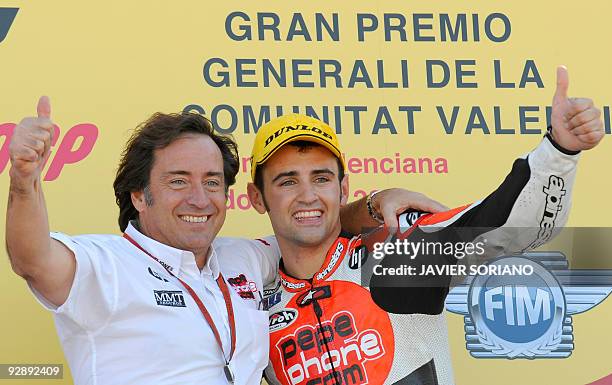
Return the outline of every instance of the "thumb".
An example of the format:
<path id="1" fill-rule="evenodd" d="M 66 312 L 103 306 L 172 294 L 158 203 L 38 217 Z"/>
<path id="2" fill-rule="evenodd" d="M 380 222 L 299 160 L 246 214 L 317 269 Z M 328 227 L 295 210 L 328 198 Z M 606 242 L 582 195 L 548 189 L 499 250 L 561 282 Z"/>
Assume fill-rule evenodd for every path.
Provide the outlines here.
<path id="1" fill-rule="evenodd" d="M 50 100 L 48 96 L 41 96 L 38 102 L 37 109 L 37 113 L 39 118 L 46 118 L 50 119 L 51 115 L 51 109 Z"/>
<path id="2" fill-rule="evenodd" d="M 561 103 L 567 99 L 569 84 L 569 77 L 567 68 L 564 66 L 557 66 L 556 85 L 556 90 L 553 99 L 553 105 Z"/>

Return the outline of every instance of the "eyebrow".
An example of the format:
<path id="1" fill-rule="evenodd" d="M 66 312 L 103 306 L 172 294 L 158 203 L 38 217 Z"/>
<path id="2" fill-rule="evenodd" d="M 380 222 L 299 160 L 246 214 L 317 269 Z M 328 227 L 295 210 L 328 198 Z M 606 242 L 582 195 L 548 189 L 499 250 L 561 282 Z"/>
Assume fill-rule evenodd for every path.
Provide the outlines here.
<path id="1" fill-rule="evenodd" d="M 284 177 L 289 177 L 298 175 L 297 171 L 293 170 L 293 171 L 284 172 L 279 174 L 274 178 L 273 177 L 272 183 L 273 183 L 280 179 Z M 323 168 L 325 169 L 318 169 L 312 170 L 310 174 L 312 175 L 323 174 L 335 175 L 335 174 L 332 170 L 328 168 Z"/>
<path id="2" fill-rule="evenodd" d="M 182 170 L 171 170 L 173 171 L 164 172 L 162 175 L 163 178 L 176 175 L 183 175 L 187 176 L 191 175 L 191 172 L 186 171 Z M 225 175 L 221 172 L 217 172 L 211 171 L 204 174 L 207 176 L 221 176 Z"/>

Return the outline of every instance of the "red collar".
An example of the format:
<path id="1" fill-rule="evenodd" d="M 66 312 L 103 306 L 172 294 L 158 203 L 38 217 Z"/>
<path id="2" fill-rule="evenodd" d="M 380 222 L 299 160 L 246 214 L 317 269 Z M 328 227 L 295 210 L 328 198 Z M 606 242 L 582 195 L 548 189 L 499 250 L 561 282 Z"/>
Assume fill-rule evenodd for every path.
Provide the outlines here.
<path id="1" fill-rule="evenodd" d="M 344 258 L 344 257 L 355 241 L 360 239 L 353 240 L 352 238 L 340 235 L 328 250 L 326 257 L 321 267 L 314 275 L 312 279 L 299 279 L 292 277 L 285 272 L 281 265 L 279 272 L 281 283 L 288 292 L 299 292 L 314 286 L 319 282 L 324 281 L 334 273 Z"/>

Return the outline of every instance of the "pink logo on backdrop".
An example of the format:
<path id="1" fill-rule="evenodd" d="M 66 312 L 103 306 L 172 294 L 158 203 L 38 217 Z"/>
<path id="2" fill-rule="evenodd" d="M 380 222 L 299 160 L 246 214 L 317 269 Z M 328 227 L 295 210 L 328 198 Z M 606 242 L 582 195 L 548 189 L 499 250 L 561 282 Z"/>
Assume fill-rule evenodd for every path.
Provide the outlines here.
<path id="1" fill-rule="evenodd" d="M 55 124 L 53 134 L 52 147 L 49 155 L 45 162 L 45 166 L 49 165 L 47 171 L 42 173 L 44 176 L 43 181 L 52 181 L 57 179 L 65 166 L 75 164 L 86 158 L 91 152 L 94 146 L 98 136 L 98 128 L 94 124 L 88 123 L 81 123 L 67 130 L 63 135 L 59 127 Z M 9 162 L 9 145 L 16 124 L 12 123 L 0 124 L 0 137 L 4 137 L 4 142 L 0 150 L 0 173 L 4 172 Z"/>

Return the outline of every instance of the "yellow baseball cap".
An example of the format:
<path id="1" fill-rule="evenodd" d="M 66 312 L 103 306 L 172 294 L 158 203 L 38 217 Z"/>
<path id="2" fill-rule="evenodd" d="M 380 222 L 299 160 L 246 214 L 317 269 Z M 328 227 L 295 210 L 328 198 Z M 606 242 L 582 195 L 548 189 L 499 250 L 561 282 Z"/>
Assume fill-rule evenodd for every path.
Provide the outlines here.
<path id="1" fill-rule="evenodd" d="M 257 166 L 261 165 L 267 161 L 276 151 L 286 144 L 295 141 L 307 141 L 319 144 L 331 151 L 340 161 L 346 173 L 346 166 L 340 150 L 339 142 L 334 130 L 327 124 L 317 119 L 305 115 L 297 114 L 289 114 L 277 118 L 270 121 L 259 128 L 253 146 L 251 158 L 251 176 L 254 181 Z"/>

